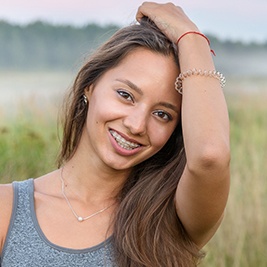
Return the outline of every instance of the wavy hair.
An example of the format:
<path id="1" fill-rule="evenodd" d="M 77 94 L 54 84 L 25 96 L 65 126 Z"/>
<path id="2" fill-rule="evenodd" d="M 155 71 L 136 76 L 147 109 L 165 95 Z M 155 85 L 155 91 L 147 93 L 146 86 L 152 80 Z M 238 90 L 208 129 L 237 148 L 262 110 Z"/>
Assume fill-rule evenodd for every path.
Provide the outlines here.
<path id="1" fill-rule="evenodd" d="M 129 267 L 189 267 L 196 266 L 202 255 L 197 247 L 190 239 L 176 213 L 174 198 L 176 190 L 178 184 L 186 163 L 181 124 L 179 123 L 168 141 L 160 151 L 150 158 L 134 167 L 118 196 L 119 206 L 115 216 L 113 234 L 115 259 L 118 266 Z M 142 47 L 166 56 L 172 56 L 179 69 L 178 53 L 176 46 L 162 34 L 155 24 L 146 18 L 143 18 L 140 24 L 131 25 L 121 29 L 91 55 L 88 61 L 79 71 L 65 105 L 62 146 L 58 161 L 59 166 L 70 159 L 77 149 L 85 123 L 87 114 L 87 106 L 83 104 L 83 98 L 84 90 L 99 79 L 106 71 L 117 66 L 133 49 Z"/>

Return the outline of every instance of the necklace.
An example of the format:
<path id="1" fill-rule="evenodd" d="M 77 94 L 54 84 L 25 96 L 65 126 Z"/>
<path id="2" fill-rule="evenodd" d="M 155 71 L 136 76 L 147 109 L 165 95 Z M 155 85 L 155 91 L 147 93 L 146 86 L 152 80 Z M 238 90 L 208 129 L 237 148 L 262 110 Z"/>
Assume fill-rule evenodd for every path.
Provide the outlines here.
<path id="1" fill-rule="evenodd" d="M 62 168 L 60 177 L 61 181 L 61 190 L 62 194 L 66 201 L 71 211 L 78 221 L 78 222 L 82 222 L 91 218 L 105 211 L 111 207 L 112 205 L 106 207 L 86 217 L 79 216 L 74 210 L 67 196 L 66 197 L 65 189 L 65 185 L 63 177 L 63 168 Z"/>

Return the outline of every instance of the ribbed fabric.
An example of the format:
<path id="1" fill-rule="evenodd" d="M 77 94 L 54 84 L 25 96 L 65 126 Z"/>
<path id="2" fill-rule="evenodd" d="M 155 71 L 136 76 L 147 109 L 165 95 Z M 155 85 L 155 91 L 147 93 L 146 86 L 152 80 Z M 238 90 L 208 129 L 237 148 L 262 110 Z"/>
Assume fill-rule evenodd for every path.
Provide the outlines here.
<path id="1" fill-rule="evenodd" d="M 11 221 L 1 257 L 0 266 L 5 267 L 76 267 L 80 266 L 85 267 L 117 267 L 112 262 L 112 238 L 108 238 L 105 242 L 91 248 L 78 250 L 74 249 L 70 249 L 58 246 L 50 242 L 44 235 L 37 221 L 34 206 L 34 191 L 33 178 L 25 181 L 13 183 L 14 195 L 13 207 Z"/>

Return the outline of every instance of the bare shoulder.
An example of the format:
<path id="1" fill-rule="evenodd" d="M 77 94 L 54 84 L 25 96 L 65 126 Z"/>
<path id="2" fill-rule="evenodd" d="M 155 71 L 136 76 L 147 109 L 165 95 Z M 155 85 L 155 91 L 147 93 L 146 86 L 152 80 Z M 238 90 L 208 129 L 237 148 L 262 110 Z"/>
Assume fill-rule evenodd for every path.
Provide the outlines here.
<path id="1" fill-rule="evenodd" d="M 0 230 L 3 222 L 3 221 L 7 220 L 7 215 L 10 214 L 10 216 L 12 211 L 13 197 L 13 191 L 12 184 L 1 184 L 0 187 L 0 221 L 1 219 Z"/>
<path id="2" fill-rule="evenodd" d="M 4 185 L 0 185 L 0 253 L 1 253 L 5 239 L 7 233 L 10 220 L 12 212 L 13 198 L 13 191 L 12 184 L 6 184 Z"/>

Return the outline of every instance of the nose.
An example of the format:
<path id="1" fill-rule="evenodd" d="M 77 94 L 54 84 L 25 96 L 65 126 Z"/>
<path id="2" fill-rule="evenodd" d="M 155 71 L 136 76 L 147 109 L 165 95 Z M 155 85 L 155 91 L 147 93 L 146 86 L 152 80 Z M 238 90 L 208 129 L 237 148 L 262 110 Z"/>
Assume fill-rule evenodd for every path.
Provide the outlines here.
<path id="1" fill-rule="evenodd" d="M 146 134 L 147 130 L 147 116 L 145 111 L 141 109 L 134 109 L 124 118 L 123 123 L 125 127 L 129 129 L 130 133 L 134 135 L 138 135 L 142 136 L 142 135 Z"/>

